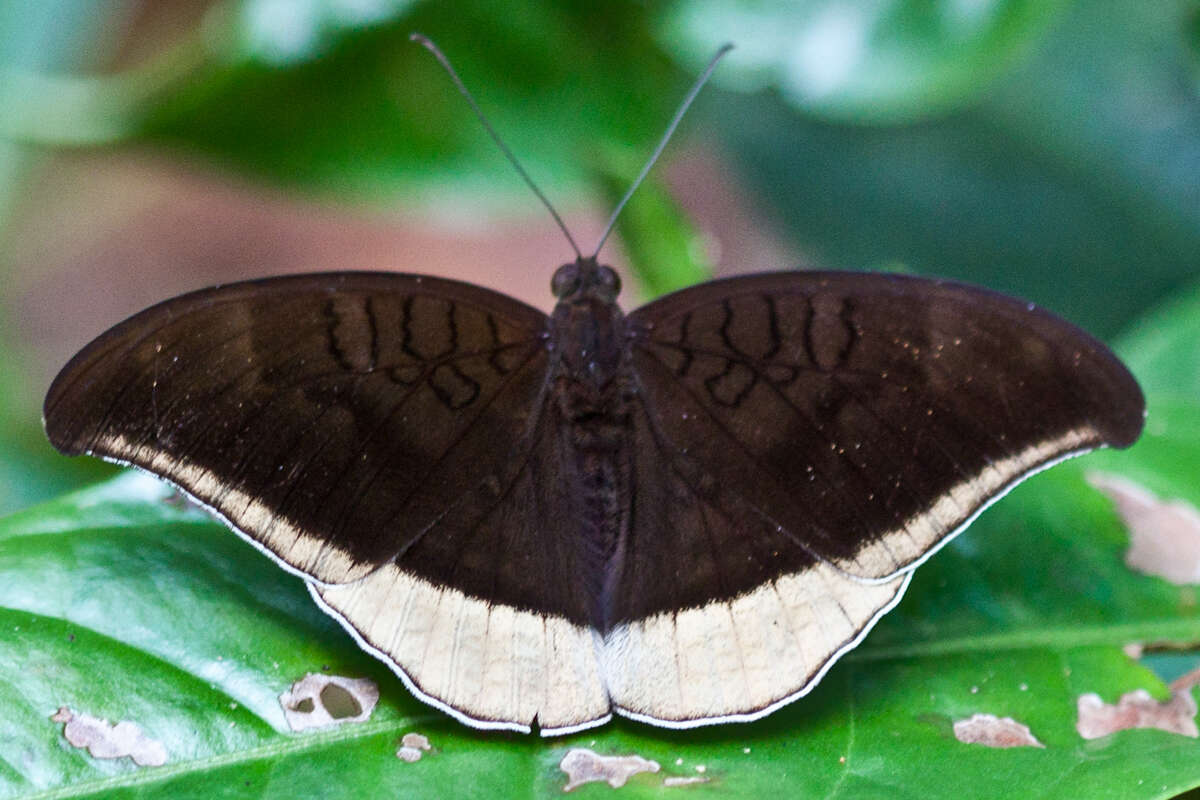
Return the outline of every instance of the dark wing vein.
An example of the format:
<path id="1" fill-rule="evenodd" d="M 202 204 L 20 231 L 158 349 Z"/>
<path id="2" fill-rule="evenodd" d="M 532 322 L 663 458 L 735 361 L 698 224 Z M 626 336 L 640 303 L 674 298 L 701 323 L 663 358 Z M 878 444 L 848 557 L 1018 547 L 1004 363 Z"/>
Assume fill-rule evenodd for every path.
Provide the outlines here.
<path id="1" fill-rule="evenodd" d="M 745 454 L 763 473 L 779 484 L 779 478 L 761 462 L 760 457 L 741 441 L 700 397 L 692 387 L 681 381 L 676 384 L 690 395 L 721 434 L 725 438 L 738 450 Z M 753 508 L 772 524 L 777 526 L 789 536 L 795 544 L 810 552 L 810 548 L 787 526 L 781 525 L 763 510 L 747 501 L 747 506 Z M 820 435 L 827 444 L 836 444 L 826 433 L 822 427 L 814 423 L 812 429 Z M 671 368 L 648 348 L 642 348 L 644 352 L 656 361 L 669 373 Z M 794 409 L 798 417 L 814 422 L 798 410 L 788 399 L 787 404 Z M 822 474 L 822 481 L 836 491 L 838 487 Z M 859 466 L 850 461 L 851 465 L 861 478 L 866 478 Z M 860 522 L 866 524 L 861 516 L 855 513 Z M 644 386 L 641 395 L 645 396 Z"/>
<path id="2" fill-rule="evenodd" d="M 528 357 L 516 368 L 506 375 L 499 387 L 486 402 L 479 404 L 474 415 L 445 446 L 435 459 L 429 463 L 423 479 L 413 484 L 410 490 L 401 501 L 400 508 L 410 499 L 426 486 L 434 471 L 466 436 L 471 433 L 482 416 L 504 393 L 509 388 L 516 378 L 536 357 L 540 352 L 538 348 L 531 348 Z M 375 468 L 356 492 L 354 499 L 356 501 L 365 495 L 393 462 L 389 459 L 380 459 Z M 391 423 L 395 416 L 402 409 L 398 406 L 388 412 L 372 433 Z M 345 525 L 344 519 L 337 530 L 338 532 Z M 331 487 L 329 493 L 330 495 L 335 487 Z"/>
<path id="3" fill-rule="evenodd" d="M 459 504 L 465 501 L 465 496 L 446 506 L 445 510 L 423 528 L 392 557 L 399 557 L 406 550 L 416 545 L 425 534 L 436 527 L 440 520 L 455 510 Z M 451 444 L 446 447 L 438 458 L 429 465 L 427 477 L 433 472 L 433 468 L 439 466 L 453 448 L 456 443 L 469 433 L 485 409 L 484 407 Z M 500 388 L 492 397 L 487 405 L 495 402 L 514 379 L 538 354 L 538 350 L 533 350 L 528 358 L 512 371 Z M 537 422 L 540 418 L 540 413 L 533 416 L 534 423 L 528 427 L 518 443 L 523 443 L 532 439 L 537 430 Z M 519 469 L 500 496 L 505 498 L 519 477 Z M 416 485 L 406 498 L 406 500 L 425 486 L 424 481 Z M 531 445 L 521 464 L 527 464 L 535 447 Z M 401 508 L 391 516 L 393 520 L 404 512 L 402 503 Z M 498 499 L 491 509 L 501 505 Z M 543 406 L 539 395 L 538 407 Z"/>

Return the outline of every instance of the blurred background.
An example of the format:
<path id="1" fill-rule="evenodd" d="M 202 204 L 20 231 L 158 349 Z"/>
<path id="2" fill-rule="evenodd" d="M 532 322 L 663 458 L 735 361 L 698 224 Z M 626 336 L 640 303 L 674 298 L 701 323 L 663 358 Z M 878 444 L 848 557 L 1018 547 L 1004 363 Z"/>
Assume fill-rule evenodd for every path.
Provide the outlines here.
<path id="1" fill-rule="evenodd" d="M 103 465 L 56 457 L 40 433 L 40 403 L 49 381 L 76 349 L 125 316 L 173 294 L 239 278 L 315 270 L 376 269 L 440 274 L 480 283 L 548 309 L 550 274 L 572 254 L 553 222 L 492 145 L 435 61 L 407 35 L 419 29 L 442 45 L 494 124 L 558 208 L 586 252 L 686 90 L 721 42 L 737 44 L 626 212 L 605 256 L 627 274 L 625 307 L 714 274 L 794 268 L 890 269 L 969 280 L 1033 300 L 1107 338 L 1200 277 L 1200 2 L 1193 0 L 876 0 L 609 2 L 350 0 L 0 0 L 0 514 L 102 475 Z"/>

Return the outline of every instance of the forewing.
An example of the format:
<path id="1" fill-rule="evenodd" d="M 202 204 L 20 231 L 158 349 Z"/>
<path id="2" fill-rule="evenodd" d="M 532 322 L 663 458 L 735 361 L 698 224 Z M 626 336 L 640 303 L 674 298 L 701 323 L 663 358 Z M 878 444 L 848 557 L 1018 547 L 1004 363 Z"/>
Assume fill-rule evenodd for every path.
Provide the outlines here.
<path id="1" fill-rule="evenodd" d="M 504 473 L 507 454 L 525 446 L 531 413 L 543 391 L 547 367 L 544 314 L 501 295 L 454 281 L 384 273 L 346 273 L 265 279 L 196 292 L 151 307 L 110 330 L 82 350 L 54 381 L 44 405 L 45 426 L 51 442 L 63 452 L 93 454 L 142 467 L 175 483 L 298 572 L 327 584 L 356 580 L 394 558 L 480 484 Z"/>
<path id="2" fill-rule="evenodd" d="M 695 485 L 711 485 L 726 504 L 759 518 L 801 549 L 858 578 L 884 579 L 906 570 L 963 527 L 987 504 L 1027 475 L 1066 456 L 1102 445 L 1126 446 L 1138 437 L 1143 423 L 1144 401 L 1134 379 L 1105 346 L 1070 324 L 1031 305 L 975 287 L 904 276 L 852 273 L 786 273 L 733 278 L 678 292 L 633 312 L 633 361 L 646 407 L 671 457 L 693 470 Z M 754 577 L 728 583 L 725 591 L 735 594 L 758 585 Z"/>

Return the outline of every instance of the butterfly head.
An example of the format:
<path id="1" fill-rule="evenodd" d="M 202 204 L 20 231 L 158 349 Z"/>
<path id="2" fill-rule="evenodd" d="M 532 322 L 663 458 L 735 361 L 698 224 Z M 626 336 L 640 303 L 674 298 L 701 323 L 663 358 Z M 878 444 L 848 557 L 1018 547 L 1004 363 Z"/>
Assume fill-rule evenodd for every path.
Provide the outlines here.
<path id="1" fill-rule="evenodd" d="M 606 303 L 613 303 L 620 291 L 621 285 L 619 277 L 610 267 L 599 264 L 595 257 L 578 259 L 573 262 L 562 265 L 555 271 L 551 284 L 552 293 L 559 301 L 569 303 L 596 300 Z"/>

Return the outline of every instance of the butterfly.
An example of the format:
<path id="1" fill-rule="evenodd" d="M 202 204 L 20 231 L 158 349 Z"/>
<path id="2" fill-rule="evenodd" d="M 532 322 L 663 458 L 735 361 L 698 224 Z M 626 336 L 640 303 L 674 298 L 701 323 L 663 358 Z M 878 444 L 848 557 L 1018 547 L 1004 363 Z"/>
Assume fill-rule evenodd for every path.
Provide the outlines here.
<path id="1" fill-rule="evenodd" d="M 398 273 L 327 273 L 254 280 L 193 292 L 148 308 L 102 334 L 72 359 L 53 382 L 43 407 L 46 432 L 56 448 L 140 467 L 176 485 L 306 583 L 314 599 L 367 650 L 391 666 L 417 696 L 475 727 L 562 734 L 604 723 L 615 713 L 671 728 L 756 719 L 803 695 L 899 601 L 914 569 L 1019 480 L 1062 459 L 1102 445 L 1127 446 L 1141 433 L 1145 401 L 1131 374 L 1105 346 L 1072 324 L 1024 302 L 968 285 L 909 276 L 839 272 L 788 272 L 735 277 L 686 288 L 624 314 L 616 272 L 576 249 L 577 257 L 556 270 L 550 287 L 558 303 L 550 315 L 492 290 L 448 279 Z"/>

